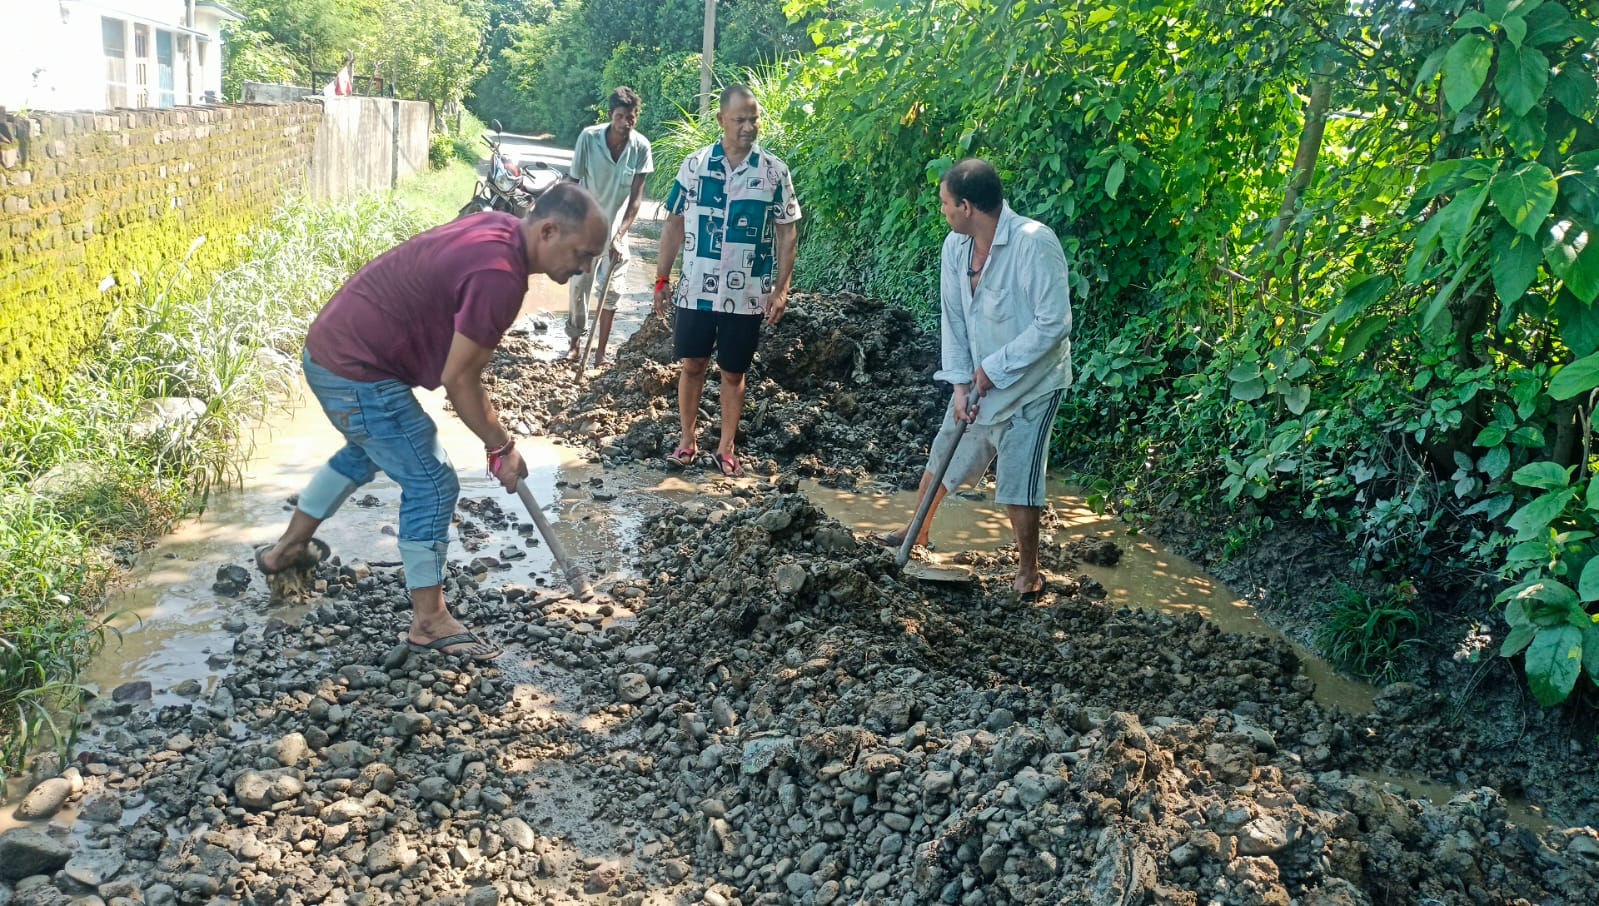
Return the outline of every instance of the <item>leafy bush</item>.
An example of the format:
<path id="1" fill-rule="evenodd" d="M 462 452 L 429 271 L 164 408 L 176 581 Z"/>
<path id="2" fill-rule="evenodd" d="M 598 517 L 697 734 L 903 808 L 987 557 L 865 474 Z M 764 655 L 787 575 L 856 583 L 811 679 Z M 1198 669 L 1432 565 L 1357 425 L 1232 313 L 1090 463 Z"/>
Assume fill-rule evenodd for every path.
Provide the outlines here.
<path id="1" fill-rule="evenodd" d="M 456 138 L 442 131 L 436 131 L 430 134 L 428 156 L 430 169 L 437 170 L 444 168 L 456 155 Z"/>

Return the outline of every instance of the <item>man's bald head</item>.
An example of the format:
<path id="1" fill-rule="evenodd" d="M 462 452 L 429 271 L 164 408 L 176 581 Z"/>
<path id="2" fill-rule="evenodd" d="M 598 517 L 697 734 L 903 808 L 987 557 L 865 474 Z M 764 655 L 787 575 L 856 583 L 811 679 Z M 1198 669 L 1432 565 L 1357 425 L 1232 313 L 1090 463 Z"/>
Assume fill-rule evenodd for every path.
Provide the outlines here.
<path id="1" fill-rule="evenodd" d="M 609 244 L 609 225 L 593 196 L 576 183 L 562 182 L 552 187 L 540 196 L 524 220 L 524 233 L 528 239 L 529 260 L 533 270 L 547 275 L 556 282 L 564 284 L 573 276 L 587 271 Z"/>
<path id="2" fill-rule="evenodd" d="M 603 214 L 593 196 L 578 184 L 570 182 L 560 182 L 545 191 L 537 200 L 527 216 L 528 221 L 554 220 L 565 229 L 580 227 L 587 220 L 598 217 L 603 223 Z"/>

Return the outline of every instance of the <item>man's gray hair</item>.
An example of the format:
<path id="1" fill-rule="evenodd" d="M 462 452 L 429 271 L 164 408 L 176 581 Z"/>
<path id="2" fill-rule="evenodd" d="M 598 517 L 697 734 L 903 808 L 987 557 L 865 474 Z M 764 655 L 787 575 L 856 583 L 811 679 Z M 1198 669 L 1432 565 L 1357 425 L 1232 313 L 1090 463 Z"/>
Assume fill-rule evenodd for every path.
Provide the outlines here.
<path id="1" fill-rule="evenodd" d="M 722 92 L 719 99 L 719 106 L 724 107 L 731 101 L 741 97 L 746 97 L 752 100 L 756 100 L 754 92 L 747 85 L 739 83 L 728 86 Z"/>
<path id="2" fill-rule="evenodd" d="M 577 183 L 561 182 L 549 188 L 537 200 L 527 216 L 529 222 L 554 220 L 564 229 L 581 227 L 589 218 L 603 216 L 597 203 L 591 194 Z"/>

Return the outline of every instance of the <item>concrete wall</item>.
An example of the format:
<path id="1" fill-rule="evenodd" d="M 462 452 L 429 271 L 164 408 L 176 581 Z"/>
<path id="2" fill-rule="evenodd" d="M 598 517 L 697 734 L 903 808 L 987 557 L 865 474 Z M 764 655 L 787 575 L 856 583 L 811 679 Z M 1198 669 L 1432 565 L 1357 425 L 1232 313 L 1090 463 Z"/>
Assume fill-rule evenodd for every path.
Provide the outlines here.
<path id="1" fill-rule="evenodd" d="M 390 186 L 426 168 L 430 105 L 373 98 L 337 98 L 283 105 L 248 105 L 66 114 L 0 114 L 0 400 L 21 381 L 54 382 L 102 332 L 117 301 L 138 292 L 136 275 L 148 280 L 163 267 L 182 260 L 197 236 L 207 239 L 193 264 L 198 268 L 229 263 L 241 252 L 240 238 L 288 199 L 335 200 Z"/>
<path id="2" fill-rule="evenodd" d="M 338 199 L 369 189 L 392 187 L 427 168 L 429 132 L 433 115 L 429 103 L 370 97 L 335 97 L 320 99 L 326 110 L 310 162 L 309 192 L 314 199 Z"/>

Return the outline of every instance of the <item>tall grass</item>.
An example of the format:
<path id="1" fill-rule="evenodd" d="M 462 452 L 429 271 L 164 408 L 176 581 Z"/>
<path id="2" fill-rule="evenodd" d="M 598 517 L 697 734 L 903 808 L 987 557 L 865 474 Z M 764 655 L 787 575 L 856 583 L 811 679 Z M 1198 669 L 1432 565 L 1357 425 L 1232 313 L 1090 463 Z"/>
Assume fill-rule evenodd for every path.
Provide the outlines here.
<path id="1" fill-rule="evenodd" d="M 213 490 L 234 483 L 249 452 L 250 427 L 289 383 L 308 321 L 354 270 L 421 227 L 416 212 L 386 197 L 374 196 L 343 206 L 289 205 L 247 239 L 248 259 L 206 281 L 189 272 L 187 257 L 129 281 L 98 349 L 50 396 L 17 388 L 0 411 L 0 777 L 17 770 L 29 749 L 42 744 L 67 745 L 71 732 L 52 717 L 75 693 L 79 665 L 103 644 L 107 628 L 100 614 L 106 585 L 114 576 L 111 547 L 145 544 L 204 503 Z"/>

